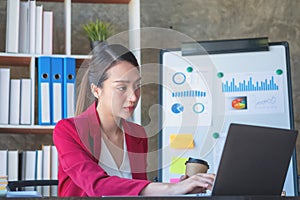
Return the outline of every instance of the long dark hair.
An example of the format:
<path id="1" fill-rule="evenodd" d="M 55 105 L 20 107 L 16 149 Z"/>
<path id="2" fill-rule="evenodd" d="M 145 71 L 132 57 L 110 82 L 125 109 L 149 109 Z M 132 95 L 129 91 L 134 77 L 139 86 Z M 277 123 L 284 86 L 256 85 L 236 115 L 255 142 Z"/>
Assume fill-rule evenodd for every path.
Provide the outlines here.
<path id="1" fill-rule="evenodd" d="M 93 50 L 91 59 L 84 63 L 88 64 L 88 68 L 85 73 L 81 81 L 77 94 L 76 110 L 75 113 L 76 116 L 80 114 L 85 110 L 86 110 L 88 106 L 92 104 L 95 100 L 91 92 L 91 88 L 90 87 L 92 83 L 96 85 L 101 88 L 103 87 L 103 82 L 108 79 L 107 69 L 108 70 L 119 62 L 122 61 L 126 61 L 137 67 L 139 69 L 138 63 L 135 57 L 132 52 L 125 47 L 119 44 L 109 44 L 111 45 L 105 43 L 97 45 Z"/>

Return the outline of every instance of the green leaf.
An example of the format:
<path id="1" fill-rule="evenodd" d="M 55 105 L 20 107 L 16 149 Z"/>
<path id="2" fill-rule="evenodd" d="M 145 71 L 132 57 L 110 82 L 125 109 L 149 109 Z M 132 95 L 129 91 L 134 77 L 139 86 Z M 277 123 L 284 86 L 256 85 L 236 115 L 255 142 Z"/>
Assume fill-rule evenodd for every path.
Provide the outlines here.
<path id="1" fill-rule="evenodd" d="M 107 22 L 101 21 L 98 18 L 95 22 L 91 22 L 87 24 L 83 25 L 83 29 L 90 40 L 91 41 L 104 41 L 113 34 L 113 28 L 111 24 Z"/>

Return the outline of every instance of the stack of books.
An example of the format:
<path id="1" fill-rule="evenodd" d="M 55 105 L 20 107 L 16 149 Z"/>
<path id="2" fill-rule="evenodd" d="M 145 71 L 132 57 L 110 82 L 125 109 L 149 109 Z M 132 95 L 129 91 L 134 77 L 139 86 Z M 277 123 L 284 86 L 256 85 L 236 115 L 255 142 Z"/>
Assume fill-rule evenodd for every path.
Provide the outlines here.
<path id="1" fill-rule="evenodd" d="M 7 187 L 8 183 L 7 176 L 0 176 L 0 197 L 2 196 L 6 196 L 7 192 Z"/>

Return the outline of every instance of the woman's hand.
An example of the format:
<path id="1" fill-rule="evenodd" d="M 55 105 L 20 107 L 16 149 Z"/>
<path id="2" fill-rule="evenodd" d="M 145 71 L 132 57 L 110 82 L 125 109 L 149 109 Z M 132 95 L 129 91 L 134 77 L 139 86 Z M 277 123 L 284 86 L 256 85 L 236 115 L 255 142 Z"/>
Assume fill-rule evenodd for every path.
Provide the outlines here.
<path id="1" fill-rule="evenodd" d="M 153 195 L 157 196 L 162 195 L 178 195 L 192 193 L 201 193 L 206 191 L 207 190 L 211 190 L 215 178 L 215 174 L 199 173 L 176 183 L 151 183 L 142 190 L 140 194 L 143 195 Z"/>
<path id="2" fill-rule="evenodd" d="M 175 184 L 174 185 L 177 191 L 182 190 L 182 193 L 180 194 L 195 193 L 201 193 L 206 191 L 207 190 L 211 190 L 215 178 L 215 174 L 199 173 L 188 178 L 186 175 L 185 175 L 180 178 L 181 181 Z M 178 189 L 177 187 L 178 185 Z"/>

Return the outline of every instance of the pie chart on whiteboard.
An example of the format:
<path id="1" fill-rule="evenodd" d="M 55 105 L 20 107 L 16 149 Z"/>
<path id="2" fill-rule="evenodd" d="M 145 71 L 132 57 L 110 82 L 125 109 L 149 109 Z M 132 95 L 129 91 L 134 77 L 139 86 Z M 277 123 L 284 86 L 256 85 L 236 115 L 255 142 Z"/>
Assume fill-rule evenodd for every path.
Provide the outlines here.
<path id="1" fill-rule="evenodd" d="M 173 113 L 178 114 L 183 112 L 184 111 L 184 107 L 179 103 L 174 103 L 176 104 L 173 104 L 171 109 Z"/>

